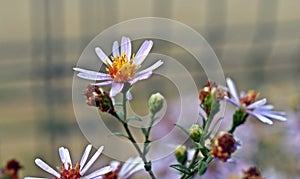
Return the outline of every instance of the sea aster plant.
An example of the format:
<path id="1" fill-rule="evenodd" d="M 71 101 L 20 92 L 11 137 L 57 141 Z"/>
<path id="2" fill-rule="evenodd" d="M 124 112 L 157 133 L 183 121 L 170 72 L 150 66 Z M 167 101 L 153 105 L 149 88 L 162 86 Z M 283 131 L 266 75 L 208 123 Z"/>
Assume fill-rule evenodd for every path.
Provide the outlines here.
<path id="1" fill-rule="evenodd" d="M 264 98 L 260 100 L 256 100 L 259 94 L 254 91 L 250 91 L 247 93 L 241 92 L 239 96 L 235 85 L 233 81 L 229 78 L 226 79 L 226 80 L 228 88 L 230 93 L 230 97 L 226 96 L 225 97 L 226 100 L 234 105 L 239 108 L 243 110 L 248 114 L 256 118 L 265 123 L 269 124 L 273 124 L 272 120 L 270 119 L 273 119 L 281 121 L 286 121 L 285 113 L 283 112 L 272 111 L 274 107 L 271 105 L 266 105 L 267 101 L 266 98 Z"/>
<path id="2" fill-rule="evenodd" d="M 53 175 L 57 179 L 89 179 L 100 178 L 101 176 L 106 174 L 112 171 L 112 168 L 109 166 L 104 167 L 93 172 L 87 175 L 85 174 L 88 170 L 100 155 L 101 154 L 103 150 L 103 146 L 100 147 L 88 162 L 87 161 L 90 152 L 92 148 L 92 144 L 88 144 L 82 156 L 80 163 L 76 162 L 73 166 L 72 163 L 68 148 L 60 147 L 59 149 L 59 153 L 62 164 L 61 168 L 59 168 L 59 172 L 56 171 L 47 164 L 42 160 L 38 158 L 34 160 L 36 164 L 37 165 L 42 169 L 47 172 Z M 25 177 L 25 179 L 40 179 L 42 178 L 34 177 Z"/>
<path id="3" fill-rule="evenodd" d="M 120 162 L 118 161 L 111 161 L 110 164 L 112 171 L 100 177 L 102 179 L 127 179 L 135 173 L 143 169 L 144 168 L 144 164 L 141 158 L 137 157 L 135 158 L 130 158 L 121 166 Z"/>
<path id="4" fill-rule="evenodd" d="M 132 85 L 137 82 L 148 78 L 152 75 L 153 71 L 164 63 L 160 60 L 159 60 L 151 66 L 141 71 L 137 71 L 149 53 L 154 43 L 150 40 L 145 40 L 136 54 L 136 55 L 132 54 L 131 40 L 127 37 L 123 36 L 121 42 L 120 50 L 118 41 L 114 41 L 112 48 L 112 55 L 110 59 L 99 47 L 94 48 L 97 55 L 104 64 L 106 64 L 108 73 L 97 72 L 83 69 L 79 68 L 74 68 L 74 70 L 79 72 L 76 76 L 89 80 L 102 81 L 91 84 L 93 85 L 98 86 L 112 85 L 110 92 L 110 96 L 113 97 L 120 93 L 126 84 L 128 85 Z M 127 99 L 132 99 L 131 93 L 127 89 Z"/>

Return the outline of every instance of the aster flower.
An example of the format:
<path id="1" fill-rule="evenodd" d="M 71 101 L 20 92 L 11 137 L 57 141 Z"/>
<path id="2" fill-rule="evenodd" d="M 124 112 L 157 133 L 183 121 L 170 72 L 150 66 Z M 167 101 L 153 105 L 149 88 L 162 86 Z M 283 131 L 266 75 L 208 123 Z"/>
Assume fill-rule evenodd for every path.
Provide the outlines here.
<path id="1" fill-rule="evenodd" d="M 88 144 L 82 156 L 80 163 L 76 162 L 74 166 L 72 163 L 69 151 L 67 148 L 61 147 L 59 149 L 59 153 L 62 164 L 61 168 L 58 168 L 59 172 L 56 171 L 47 164 L 42 160 L 38 158 L 35 161 L 36 165 L 37 165 L 42 169 L 47 172 L 53 175 L 57 179 L 90 179 L 99 178 L 107 173 L 112 171 L 112 169 L 110 166 L 104 167 L 93 172 L 87 175 L 85 174 L 88 170 L 100 155 L 101 154 L 103 150 L 103 146 L 100 147 L 88 162 L 87 163 L 88 156 L 92 148 L 92 144 Z M 39 179 L 41 178 L 33 177 L 25 177 L 25 179 Z"/>
<path id="2" fill-rule="evenodd" d="M 256 118 L 265 123 L 269 124 L 273 124 L 274 123 L 270 120 L 273 119 L 281 121 L 286 121 L 285 113 L 283 112 L 272 111 L 274 107 L 271 105 L 266 105 L 267 101 L 265 98 L 264 98 L 260 100 L 256 101 L 257 96 L 260 94 L 254 91 L 250 91 L 247 93 L 241 92 L 240 96 L 238 95 L 236 87 L 233 81 L 229 78 L 227 78 L 227 85 L 229 89 L 230 95 L 230 97 L 228 96 L 223 97 L 228 101 L 237 107 L 243 110 L 248 114 Z"/>
<path id="3" fill-rule="evenodd" d="M 112 171 L 108 173 L 101 177 L 99 178 L 104 179 L 127 179 L 135 173 L 143 169 L 144 168 L 144 164 L 141 158 L 137 157 L 135 158 L 130 158 L 121 166 L 120 162 L 116 161 L 114 161 L 110 162 L 110 166 L 112 169 Z"/>
<path id="4" fill-rule="evenodd" d="M 99 47 L 94 48 L 97 55 L 104 64 L 106 64 L 108 73 L 106 73 L 91 71 L 79 68 L 73 68 L 74 70 L 79 72 L 76 76 L 89 80 L 102 81 L 100 82 L 94 83 L 91 85 L 99 86 L 112 85 L 110 92 L 110 96 L 113 97 L 122 91 L 125 85 L 132 85 L 137 82 L 141 80 L 148 79 L 152 74 L 154 70 L 161 66 L 164 63 L 160 60 L 159 60 L 151 66 L 143 70 L 138 72 L 138 70 L 153 46 L 153 41 L 149 40 L 144 41 L 136 55 L 132 55 L 131 40 L 127 37 L 123 36 L 121 42 L 121 46 L 119 51 L 119 46 L 118 41 L 114 41 L 112 48 L 112 55 L 110 59 Z M 128 89 L 126 96 L 129 100 L 133 99 Z"/>

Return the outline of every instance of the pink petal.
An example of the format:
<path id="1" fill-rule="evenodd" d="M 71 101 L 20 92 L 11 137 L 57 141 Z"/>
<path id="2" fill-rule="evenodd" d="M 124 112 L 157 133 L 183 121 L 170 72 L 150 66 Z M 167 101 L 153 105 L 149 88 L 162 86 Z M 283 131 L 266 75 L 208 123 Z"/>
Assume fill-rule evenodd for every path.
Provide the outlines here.
<path id="1" fill-rule="evenodd" d="M 134 79 L 130 81 L 131 85 L 141 80 L 143 80 L 147 79 L 152 75 L 152 71 L 150 71 L 148 72 L 135 77 Z"/>
<path id="2" fill-rule="evenodd" d="M 102 50 L 101 48 L 97 47 L 96 46 L 95 51 L 100 60 L 105 64 L 108 62 L 111 66 L 112 64 L 112 63 L 110 59 L 108 57 Z"/>
<path id="3" fill-rule="evenodd" d="M 271 125 L 274 123 L 269 119 L 260 114 L 250 111 L 247 110 L 247 113 L 253 116 L 263 122 Z"/>
<path id="4" fill-rule="evenodd" d="M 238 102 L 239 104 L 239 99 L 235 84 L 234 83 L 230 78 L 227 78 L 226 80 L 228 88 L 229 88 L 229 91 L 232 96 L 237 104 Z"/>
<path id="5" fill-rule="evenodd" d="M 126 97 L 128 100 L 132 100 L 133 97 L 132 96 L 131 92 L 129 91 L 126 92 Z"/>
<path id="6" fill-rule="evenodd" d="M 93 71 L 83 69 L 79 68 L 73 68 L 73 70 L 78 72 L 85 73 L 90 75 L 101 76 L 107 76 L 107 74 Z"/>
<path id="7" fill-rule="evenodd" d="M 129 38 L 124 36 L 123 35 L 121 42 L 121 55 L 124 51 L 128 59 L 132 58 L 131 57 L 131 42 Z"/>
<path id="8" fill-rule="evenodd" d="M 136 55 L 133 61 L 133 63 L 137 65 L 138 66 L 143 63 L 143 62 L 149 53 L 153 45 L 153 42 L 150 40 L 146 40 L 141 46 Z"/>
<path id="9" fill-rule="evenodd" d="M 107 167 L 104 167 L 95 171 L 90 174 L 86 176 L 82 177 L 82 179 L 86 179 L 97 178 L 108 173 L 112 171 L 112 168 L 109 166 L 105 166 Z"/>
<path id="10" fill-rule="evenodd" d="M 136 74 L 138 75 L 149 72 L 150 71 L 152 71 L 156 69 L 162 65 L 164 63 L 162 62 L 164 61 L 160 60 L 158 61 L 149 67 L 144 70 L 141 71 Z"/>
<path id="11" fill-rule="evenodd" d="M 111 80 L 111 77 L 107 75 L 105 76 L 99 75 L 101 76 L 97 75 L 93 75 L 85 73 L 80 73 L 76 75 L 78 76 L 78 77 L 89 80 Z"/>
<path id="12" fill-rule="evenodd" d="M 262 99 L 253 103 L 246 107 L 248 109 L 254 109 L 261 106 L 265 105 L 267 101 L 265 97 L 264 99 Z"/>
<path id="13" fill-rule="evenodd" d="M 87 145 L 87 146 L 82 156 L 80 163 L 80 171 L 82 169 L 86 162 L 90 152 L 92 148 L 92 145 L 91 144 Z"/>
<path id="14" fill-rule="evenodd" d="M 119 51 L 119 46 L 118 41 L 116 41 L 113 43 L 112 52 L 114 57 L 120 56 Z"/>
<path id="15" fill-rule="evenodd" d="M 90 160 L 86 165 L 80 172 L 80 175 L 84 175 L 91 166 L 101 154 L 103 150 L 103 148 L 105 147 L 101 146 L 92 157 Z"/>
<path id="16" fill-rule="evenodd" d="M 124 86 L 124 83 L 113 82 L 112 85 L 110 92 L 110 96 L 113 97 L 117 95 L 117 94 L 121 92 Z"/>
<path id="17" fill-rule="evenodd" d="M 91 85 L 98 86 L 103 86 L 108 85 L 113 83 L 112 79 L 111 81 L 108 81 L 96 83 L 91 83 Z"/>

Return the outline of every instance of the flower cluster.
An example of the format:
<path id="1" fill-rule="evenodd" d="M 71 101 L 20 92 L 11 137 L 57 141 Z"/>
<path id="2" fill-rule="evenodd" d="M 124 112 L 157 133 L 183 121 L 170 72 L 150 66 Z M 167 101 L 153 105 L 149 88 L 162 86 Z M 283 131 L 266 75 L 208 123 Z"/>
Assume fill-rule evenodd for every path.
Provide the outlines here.
<path id="1" fill-rule="evenodd" d="M 0 179 L 19 179 L 18 173 L 20 169 L 24 168 L 23 167 L 17 160 L 13 159 L 9 160 L 6 164 L 5 168 L 1 169 L 0 172 Z"/>

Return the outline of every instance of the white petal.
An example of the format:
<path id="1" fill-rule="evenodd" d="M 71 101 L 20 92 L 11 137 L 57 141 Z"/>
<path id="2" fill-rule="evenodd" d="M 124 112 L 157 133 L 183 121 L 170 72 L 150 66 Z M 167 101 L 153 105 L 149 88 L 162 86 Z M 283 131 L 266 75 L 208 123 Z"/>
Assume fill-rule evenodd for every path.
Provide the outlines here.
<path id="1" fill-rule="evenodd" d="M 132 96 L 131 92 L 129 91 L 126 92 L 126 97 L 128 100 L 132 100 L 133 97 Z"/>
<path id="2" fill-rule="evenodd" d="M 117 168 L 118 170 L 118 168 L 120 164 L 120 162 L 118 161 L 111 161 L 110 164 L 111 168 L 112 166 L 112 171 L 115 171 Z"/>
<path id="3" fill-rule="evenodd" d="M 263 106 L 265 104 L 266 104 L 267 101 L 265 97 L 264 99 L 262 99 L 253 103 L 246 107 L 248 109 L 254 109 L 258 107 Z"/>
<path id="4" fill-rule="evenodd" d="M 24 179 L 49 179 L 47 178 L 35 177 L 24 177 Z"/>
<path id="5" fill-rule="evenodd" d="M 164 61 L 160 60 L 158 61 L 149 67 L 144 70 L 141 71 L 136 74 L 138 75 L 149 72 L 150 71 L 152 71 L 156 69 L 162 65 L 164 63 L 162 62 Z"/>
<path id="6" fill-rule="evenodd" d="M 112 79 L 111 81 L 108 81 L 96 83 L 91 83 L 91 85 L 98 86 L 103 86 L 108 85 L 113 83 Z"/>
<path id="7" fill-rule="evenodd" d="M 273 109 L 275 107 L 272 105 L 263 105 L 265 106 L 261 106 L 255 109 L 256 110 L 269 111 Z"/>
<path id="8" fill-rule="evenodd" d="M 102 146 L 101 146 L 92 157 L 88 163 L 86 165 L 80 172 L 81 175 L 83 176 L 91 166 L 96 160 L 100 155 L 102 152 L 104 147 Z"/>
<path id="9" fill-rule="evenodd" d="M 238 93 L 237 92 L 236 87 L 233 81 L 229 78 L 226 79 L 226 80 L 228 88 L 229 88 L 229 91 L 232 96 L 237 104 L 238 103 L 239 103 Z"/>
<path id="10" fill-rule="evenodd" d="M 91 80 L 111 80 L 111 77 L 107 75 L 105 76 L 99 75 L 101 76 L 97 75 L 93 75 L 85 73 L 78 73 L 77 76 L 84 79 Z"/>
<path id="11" fill-rule="evenodd" d="M 90 174 L 86 176 L 82 177 L 82 179 L 87 179 L 96 178 L 103 175 L 108 173 L 112 171 L 112 170 L 111 166 L 108 166 L 104 167 L 95 171 Z"/>
<path id="12" fill-rule="evenodd" d="M 149 72 L 142 74 L 138 76 L 134 77 L 134 79 L 130 81 L 131 85 L 141 80 L 143 80 L 147 79 L 152 75 L 152 71 L 149 71 Z"/>
<path id="13" fill-rule="evenodd" d="M 138 171 L 143 169 L 144 167 L 143 160 L 142 162 L 141 158 L 137 157 L 137 158 L 127 160 L 121 169 L 119 173 L 119 175 L 123 177 L 124 178 L 128 178 L 133 174 Z"/>
<path id="14" fill-rule="evenodd" d="M 136 55 L 133 61 L 133 63 L 137 65 L 138 66 L 143 63 L 143 62 L 149 53 L 153 45 L 153 42 L 150 40 L 146 40 L 141 46 Z"/>
<path id="15" fill-rule="evenodd" d="M 66 148 L 65 147 L 64 152 L 65 158 L 67 163 L 68 164 L 64 166 L 67 167 L 68 165 L 69 163 L 71 168 L 73 167 L 72 164 L 71 157 L 68 149 Z"/>
<path id="16" fill-rule="evenodd" d="M 40 159 L 39 158 L 35 159 L 36 166 L 37 165 L 42 169 L 47 172 L 58 178 L 60 178 L 60 174 L 56 171 L 43 161 Z"/>
<path id="17" fill-rule="evenodd" d="M 66 168 L 67 166 L 67 161 L 65 155 L 65 151 L 64 153 L 65 148 L 64 147 L 60 147 L 59 150 L 59 154 L 61 161 L 64 165 Z"/>
<path id="18" fill-rule="evenodd" d="M 124 51 L 128 59 L 132 58 L 131 57 L 131 42 L 129 38 L 124 36 L 123 35 L 121 42 L 121 56 Z"/>
<path id="19" fill-rule="evenodd" d="M 96 46 L 95 51 L 96 53 L 99 58 L 104 64 L 109 63 L 111 66 L 112 64 L 112 62 L 111 61 L 105 53 L 103 52 L 101 48 L 97 47 Z"/>
<path id="20" fill-rule="evenodd" d="M 267 118 L 262 115 L 251 111 L 247 111 L 247 113 L 255 117 L 261 121 L 268 124 L 272 125 L 274 123 L 269 119 Z"/>
<path id="21" fill-rule="evenodd" d="M 92 145 L 91 144 L 87 145 L 87 146 L 82 156 L 80 163 L 80 171 L 82 169 L 86 162 L 90 152 L 92 148 Z"/>
<path id="22" fill-rule="evenodd" d="M 89 70 L 87 70 L 79 68 L 73 68 L 73 70 L 78 72 L 85 73 L 90 75 L 101 76 L 107 76 L 107 74 L 93 71 Z"/>
<path id="23" fill-rule="evenodd" d="M 119 50 L 119 46 L 118 41 L 116 41 L 113 43 L 112 52 L 113 56 L 115 57 L 120 56 Z"/>
<path id="24" fill-rule="evenodd" d="M 113 82 L 112 85 L 110 92 L 110 96 L 114 97 L 115 96 L 122 91 L 124 84 L 125 83 L 121 83 Z"/>

